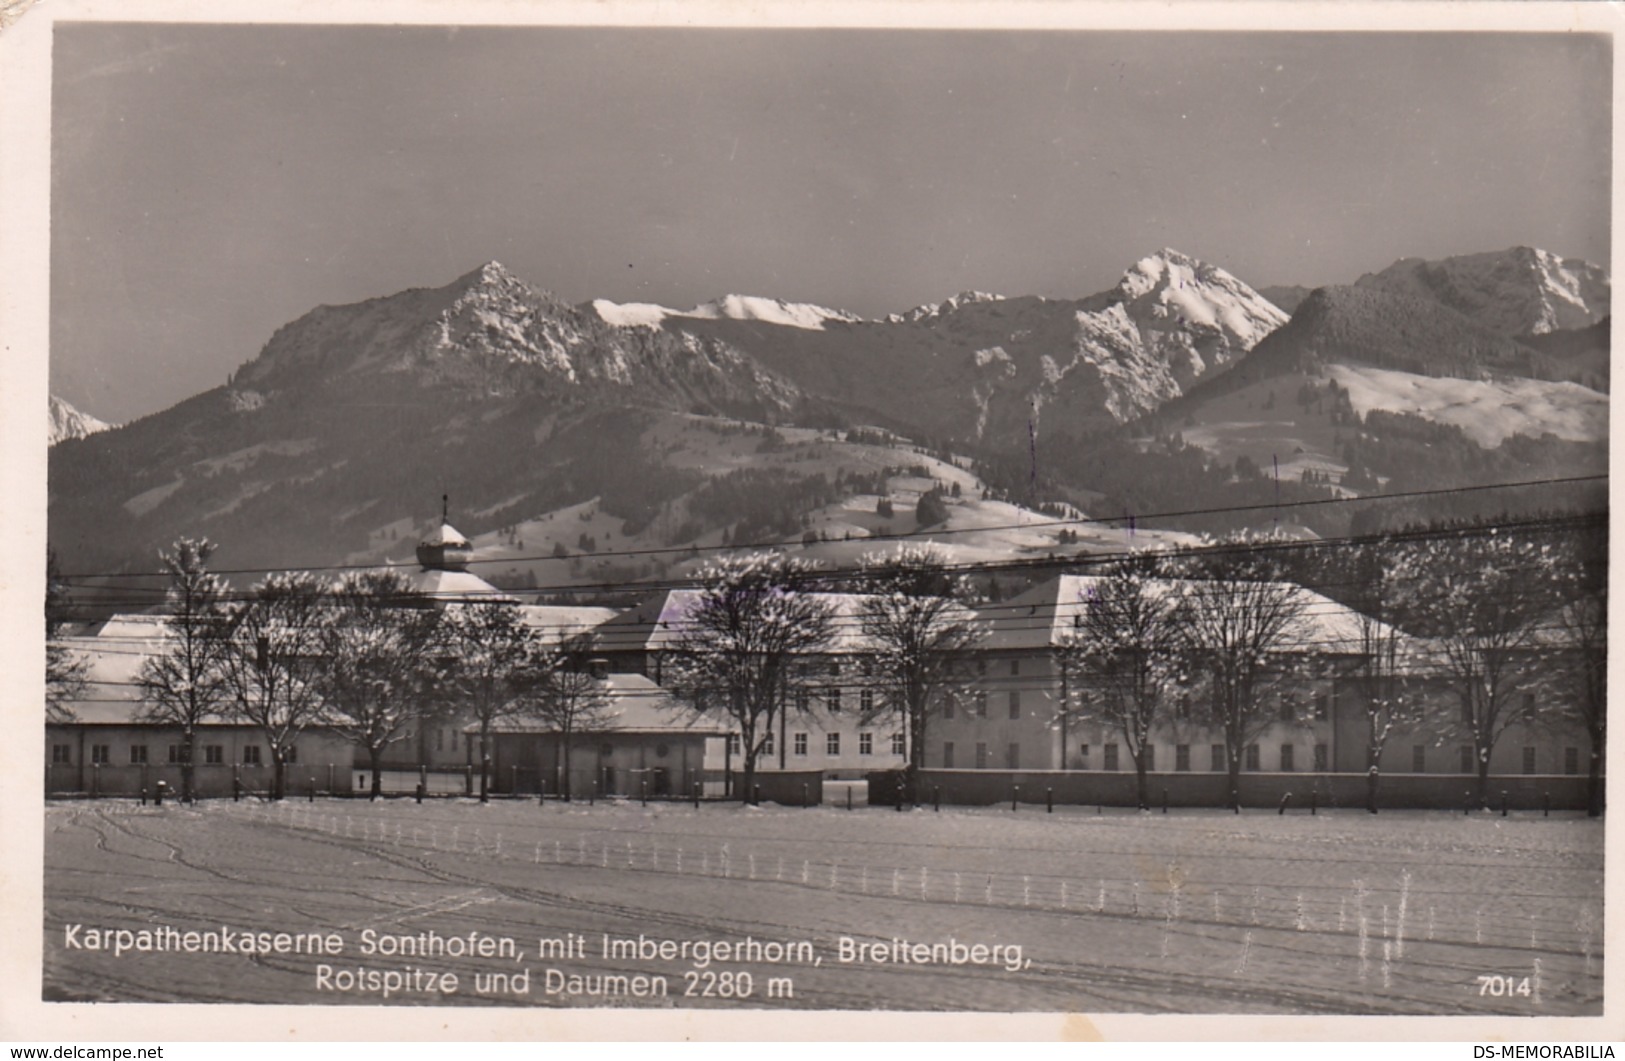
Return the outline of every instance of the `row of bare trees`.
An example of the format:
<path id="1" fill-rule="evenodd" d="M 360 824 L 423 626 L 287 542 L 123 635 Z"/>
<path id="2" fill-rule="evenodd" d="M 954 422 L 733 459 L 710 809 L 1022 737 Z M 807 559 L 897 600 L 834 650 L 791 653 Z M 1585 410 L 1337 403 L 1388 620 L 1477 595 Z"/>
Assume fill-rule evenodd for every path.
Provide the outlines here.
<path id="1" fill-rule="evenodd" d="M 182 539 L 160 557 L 169 576 L 166 644 L 142 667 L 143 721 L 176 726 L 182 734 L 182 797 L 192 797 L 199 726 L 224 719 L 254 726 L 266 741 L 273 769 L 272 797 L 283 797 L 289 755 L 301 733 L 318 726 L 352 741 L 368 753 L 373 797 L 381 794 L 380 770 L 390 747 L 441 719 L 478 724 L 482 799 L 488 795 L 488 754 L 492 730 L 505 718 L 535 718 L 565 734 L 566 776 L 572 735 L 602 725 L 613 709 L 609 696 L 586 668 L 592 645 L 585 634 L 544 642 L 513 607 L 492 602 L 467 604 L 442 611 L 414 606 L 406 583 L 394 572 L 352 572 L 331 586 L 308 572 L 273 573 L 236 600 L 226 582 L 207 569 L 213 546 L 206 540 Z"/>

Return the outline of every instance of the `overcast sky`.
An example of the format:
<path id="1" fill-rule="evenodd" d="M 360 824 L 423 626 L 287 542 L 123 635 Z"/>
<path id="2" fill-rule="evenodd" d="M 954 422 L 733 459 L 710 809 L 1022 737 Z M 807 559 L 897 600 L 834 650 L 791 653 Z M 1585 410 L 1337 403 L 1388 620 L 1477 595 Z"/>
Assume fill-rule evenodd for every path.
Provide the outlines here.
<path id="1" fill-rule="evenodd" d="M 1220 265 L 1252 285 L 1347 283 L 1402 256 L 1440 257 L 1525 244 L 1608 264 L 1611 57 L 1606 39 L 1586 36 L 617 29 L 461 29 L 80 24 L 57 27 L 53 97 L 52 390 L 103 419 L 129 420 L 221 383 L 286 323 L 314 307 L 446 283 L 490 258 L 567 300 L 651 301 L 684 308 L 725 293 L 766 295 L 878 316 L 968 289 L 1077 298 L 1108 288 L 1134 260 L 1167 245 Z"/>

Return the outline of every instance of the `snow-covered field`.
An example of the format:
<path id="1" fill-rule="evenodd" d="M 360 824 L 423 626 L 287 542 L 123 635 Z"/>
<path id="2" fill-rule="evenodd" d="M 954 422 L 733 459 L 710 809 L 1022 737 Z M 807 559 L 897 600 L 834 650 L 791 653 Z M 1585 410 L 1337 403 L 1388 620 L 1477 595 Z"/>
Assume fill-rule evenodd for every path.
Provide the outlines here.
<path id="1" fill-rule="evenodd" d="M 47 999 L 460 1005 L 794 1007 L 821 1009 L 1356 1014 L 1600 1014 L 1602 994 L 1602 825 L 1597 820 L 1436 814 L 1141 814 L 1039 806 L 918 810 L 612 804 L 584 805 L 397 801 L 140 807 L 126 802 L 50 805 L 46 811 L 44 995 Z M 162 929 L 338 935 L 342 953 L 234 953 L 90 949 L 88 931 Z M 366 939 L 510 937 L 513 956 L 363 954 Z M 901 961 L 892 941 L 988 948 L 976 961 Z M 603 956 L 604 936 L 683 948 L 689 957 Z M 694 944 L 749 941 L 770 951 L 701 965 Z M 668 995 L 573 995 L 606 974 Z M 403 977 L 386 1000 L 379 991 L 388 972 Z M 443 973 L 458 975 L 458 991 L 445 994 Z"/>
<path id="2" fill-rule="evenodd" d="M 1570 441 L 1590 441 L 1608 438 L 1608 396 L 1575 383 L 1517 379 L 1480 381 L 1428 376 L 1364 366 L 1332 365 L 1328 373 L 1348 390 L 1353 409 L 1362 415 L 1374 409 L 1413 414 L 1438 422 L 1457 426 L 1482 447 L 1496 447 L 1513 433 L 1536 437 L 1548 433 Z"/>

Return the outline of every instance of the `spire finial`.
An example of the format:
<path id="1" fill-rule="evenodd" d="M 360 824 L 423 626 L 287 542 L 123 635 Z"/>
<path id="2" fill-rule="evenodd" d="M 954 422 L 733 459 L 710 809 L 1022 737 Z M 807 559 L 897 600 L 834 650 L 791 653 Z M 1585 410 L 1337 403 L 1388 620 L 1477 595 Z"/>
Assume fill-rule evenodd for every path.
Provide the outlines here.
<path id="1" fill-rule="evenodd" d="M 449 523 L 449 495 L 443 493 L 442 498 L 442 523 Z"/>

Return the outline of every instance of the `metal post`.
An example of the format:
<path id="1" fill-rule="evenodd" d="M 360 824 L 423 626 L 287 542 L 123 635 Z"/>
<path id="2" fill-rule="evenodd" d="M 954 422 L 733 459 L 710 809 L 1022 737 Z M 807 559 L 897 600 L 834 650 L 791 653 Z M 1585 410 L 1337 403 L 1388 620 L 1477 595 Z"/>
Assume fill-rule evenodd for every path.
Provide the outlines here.
<path id="1" fill-rule="evenodd" d="M 147 803 L 147 789 L 143 786 L 140 790 L 140 805 L 144 807 Z"/>
<path id="2" fill-rule="evenodd" d="M 327 766 L 327 789 L 331 796 L 336 790 L 334 779 L 334 764 L 330 763 Z"/>
<path id="3" fill-rule="evenodd" d="M 1046 787 L 1046 809 L 1047 813 L 1053 813 L 1053 787 Z"/>
<path id="4" fill-rule="evenodd" d="M 313 775 L 308 778 L 308 802 L 314 802 L 316 787 L 315 777 Z"/>
<path id="5" fill-rule="evenodd" d="M 1548 789 L 1543 794 L 1543 817 L 1549 818 L 1551 806 L 1551 795 Z"/>
<path id="6" fill-rule="evenodd" d="M 510 794 L 516 797 L 519 793 L 517 781 L 517 775 L 518 767 L 516 764 L 511 766 Z"/>
<path id="7" fill-rule="evenodd" d="M 539 773 L 538 778 L 538 801 L 539 805 L 545 805 L 545 776 Z"/>
<path id="8" fill-rule="evenodd" d="M 1278 810 L 1278 815 L 1284 815 L 1291 799 L 1291 792 L 1283 793 Z"/>
<path id="9" fill-rule="evenodd" d="M 1012 803 L 1011 808 L 1014 813 L 1018 808 L 1018 804 L 1020 785 L 1013 785 L 1012 794 Z"/>
<path id="10" fill-rule="evenodd" d="M 691 784 L 691 790 L 694 810 L 698 810 L 700 797 L 701 783 L 696 781 Z"/>
<path id="11" fill-rule="evenodd" d="M 1316 816 L 1318 805 L 1318 789 L 1312 789 L 1310 797 L 1310 802 L 1311 816 Z"/>
<path id="12" fill-rule="evenodd" d="M 1167 788 L 1165 785 L 1162 789 L 1162 812 L 1164 815 L 1168 815 L 1169 805 L 1169 793 Z"/>
<path id="13" fill-rule="evenodd" d="M 808 805 L 808 787 L 806 783 L 801 784 L 801 805 L 804 810 Z"/>
<path id="14" fill-rule="evenodd" d="M 640 793 L 642 806 L 647 807 L 647 780 L 645 779 L 640 781 Z"/>
<path id="15" fill-rule="evenodd" d="M 933 785 L 934 805 L 934 812 L 940 813 L 941 800 L 940 799 L 940 785 Z"/>
<path id="16" fill-rule="evenodd" d="M 851 811 L 853 807 L 852 787 L 849 784 L 846 789 L 846 810 Z"/>
<path id="17" fill-rule="evenodd" d="M 1502 790 L 1501 797 L 1501 807 L 1502 817 L 1507 817 L 1509 809 L 1509 798 L 1507 790 Z"/>
<path id="18" fill-rule="evenodd" d="M 753 783 L 752 790 L 752 805 L 760 805 L 761 795 L 760 785 Z"/>
<path id="19" fill-rule="evenodd" d="M 424 782 L 420 780 L 417 784 L 415 790 L 415 799 L 418 804 L 422 804 L 425 793 L 425 786 Z"/>

